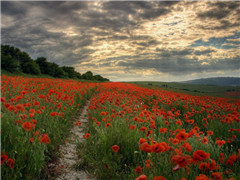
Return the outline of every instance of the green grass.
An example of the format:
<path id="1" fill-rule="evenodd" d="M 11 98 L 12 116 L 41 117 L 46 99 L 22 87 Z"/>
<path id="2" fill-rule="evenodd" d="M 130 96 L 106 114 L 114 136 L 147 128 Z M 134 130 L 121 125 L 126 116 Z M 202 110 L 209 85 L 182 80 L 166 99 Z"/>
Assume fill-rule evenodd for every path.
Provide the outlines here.
<path id="1" fill-rule="evenodd" d="M 240 92 L 240 87 L 223 86 L 203 85 L 188 84 L 184 83 L 168 82 L 162 82 L 144 81 L 140 81 L 136 82 L 129 82 L 131 83 L 143 86 L 143 87 L 152 88 L 159 88 L 164 89 L 170 91 L 184 93 L 200 96 L 203 95 L 211 96 L 224 97 L 239 99 L 240 99 L 240 97 L 235 95 L 228 95 L 225 93 L 232 92 Z"/>

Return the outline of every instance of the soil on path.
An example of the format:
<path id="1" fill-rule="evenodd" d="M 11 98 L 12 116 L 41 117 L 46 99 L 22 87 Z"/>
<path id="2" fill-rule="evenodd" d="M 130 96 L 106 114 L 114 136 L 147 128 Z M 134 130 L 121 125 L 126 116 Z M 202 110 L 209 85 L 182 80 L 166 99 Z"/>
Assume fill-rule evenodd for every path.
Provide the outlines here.
<path id="1" fill-rule="evenodd" d="M 93 176 L 82 170 L 75 170 L 77 169 L 73 167 L 79 160 L 79 158 L 77 154 L 77 142 L 81 142 L 84 141 L 83 135 L 85 134 L 84 132 L 84 128 L 86 128 L 88 122 L 87 115 L 87 110 L 89 103 L 90 102 L 87 102 L 83 109 L 83 110 L 79 118 L 74 122 L 74 126 L 71 131 L 71 136 L 68 141 L 63 145 L 61 145 L 59 149 L 60 153 L 60 157 L 55 167 L 58 167 L 58 171 L 59 176 L 55 179 L 58 180 L 94 180 Z M 76 122 L 80 121 L 82 125 L 76 126 Z"/>

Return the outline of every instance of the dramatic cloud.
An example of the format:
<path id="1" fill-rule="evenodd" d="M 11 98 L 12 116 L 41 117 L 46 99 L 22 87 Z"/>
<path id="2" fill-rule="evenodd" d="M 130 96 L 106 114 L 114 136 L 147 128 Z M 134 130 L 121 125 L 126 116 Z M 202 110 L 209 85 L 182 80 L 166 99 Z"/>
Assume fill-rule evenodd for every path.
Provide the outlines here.
<path id="1" fill-rule="evenodd" d="M 16 1 L 12 2 L 2 1 L 1 19 L 2 44 L 9 44 L 28 52 L 33 59 L 42 56 L 47 57 L 48 61 L 55 62 L 61 65 L 73 66 L 78 72 L 83 73 L 89 70 L 96 74 L 100 74 L 114 81 L 142 80 L 174 81 L 215 76 L 239 76 L 240 70 L 240 2 L 234 1 L 221 2 L 213 1 L 206 2 L 190 1 L 108 1 L 82 1 L 66 2 L 62 1 L 42 2 L 26 2 Z"/>

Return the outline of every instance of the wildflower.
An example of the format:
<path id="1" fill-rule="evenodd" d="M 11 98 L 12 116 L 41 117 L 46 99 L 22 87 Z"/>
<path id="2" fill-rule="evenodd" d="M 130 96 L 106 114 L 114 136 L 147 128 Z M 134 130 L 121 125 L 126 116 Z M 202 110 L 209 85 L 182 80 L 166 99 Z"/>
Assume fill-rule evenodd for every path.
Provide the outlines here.
<path id="1" fill-rule="evenodd" d="M 139 144 L 143 144 L 143 143 L 147 142 L 146 139 L 142 138 L 139 139 Z"/>
<path id="2" fill-rule="evenodd" d="M 22 126 L 25 130 L 26 131 L 30 131 L 32 128 L 32 124 L 27 121 L 23 123 Z"/>
<path id="3" fill-rule="evenodd" d="M 195 177 L 195 180 L 209 180 L 209 179 L 206 175 L 202 174 L 199 174 L 199 176 Z"/>
<path id="4" fill-rule="evenodd" d="M 167 132 L 167 128 L 160 128 L 159 131 L 161 133 L 166 133 Z"/>
<path id="5" fill-rule="evenodd" d="M 157 153 L 159 153 L 165 151 L 165 147 L 160 143 L 156 143 L 158 144 L 153 144 L 151 147 L 151 151 Z"/>
<path id="6" fill-rule="evenodd" d="M 172 143 L 175 145 L 179 143 L 179 139 L 176 139 L 176 138 L 172 140 Z"/>
<path id="7" fill-rule="evenodd" d="M 213 135 L 213 131 L 205 131 L 207 132 L 207 136 Z"/>
<path id="8" fill-rule="evenodd" d="M 84 138 L 88 139 L 90 135 L 89 133 L 85 133 L 87 134 L 83 135 L 83 139 Z"/>
<path id="9" fill-rule="evenodd" d="M 207 137 L 204 137 L 202 140 L 202 144 L 208 144 L 208 140 Z"/>
<path id="10" fill-rule="evenodd" d="M 53 117 L 57 115 L 57 113 L 55 112 L 51 112 L 50 115 L 51 116 Z"/>
<path id="11" fill-rule="evenodd" d="M 174 155 L 172 158 L 172 160 L 176 165 L 173 169 L 173 171 L 175 171 L 183 167 L 185 167 L 190 164 L 191 164 L 192 160 L 190 156 L 182 154 L 176 154 L 178 155 Z"/>
<path id="12" fill-rule="evenodd" d="M 134 130 L 135 128 L 135 126 L 134 125 L 130 125 L 129 128 L 129 129 Z"/>
<path id="13" fill-rule="evenodd" d="M 152 152 L 152 149 L 150 145 L 146 142 L 145 142 L 141 144 L 140 143 L 139 149 L 146 152 Z"/>
<path id="14" fill-rule="evenodd" d="M 34 139 L 35 138 L 30 138 L 29 141 L 31 143 L 33 143 Z"/>
<path id="15" fill-rule="evenodd" d="M 217 180 L 222 180 L 222 176 L 221 172 L 213 172 L 210 177 L 212 178 L 210 179 Z"/>
<path id="16" fill-rule="evenodd" d="M 13 169 L 15 161 L 13 159 L 9 158 L 7 161 L 8 166 L 12 169 Z"/>
<path id="17" fill-rule="evenodd" d="M 223 140 L 216 140 L 216 144 L 220 147 L 225 144 L 225 141 Z"/>
<path id="18" fill-rule="evenodd" d="M 135 171 L 137 174 L 141 174 L 142 173 L 142 169 L 139 165 L 135 170 Z"/>
<path id="19" fill-rule="evenodd" d="M 112 147 L 112 151 L 117 152 L 119 151 L 120 147 L 117 145 L 113 145 Z"/>
<path id="20" fill-rule="evenodd" d="M 146 127 L 142 127 L 138 130 L 141 131 L 146 131 L 148 129 Z"/>
<path id="21" fill-rule="evenodd" d="M 183 132 L 179 132 L 176 136 L 176 138 L 180 141 L 186 141 L 186 140 L 188 137 L 188 133 Z"/>
<path id="22" fill-rule="evenodd" d="M 152 179 L 155 180 L 167 180 L 162 176 L 156 176 Z"/>
<path id="23" fill-rule="evenodd" d="M 150 169 L 151 168 L 151 164 L 152 166 L 153 164 L 150 159 L 147 159 L 145 162 L 145 167 L 146 165 L 147 169 Z"/>
<path id="24" fill-rule="evenodd" d="M 98 127 L 100 124 L 100 122 L 96 121 L 95 123 Z"/>
<path id="25" fill-rule="evenodd" d="M 169 122 L 167 121 L 163 122 L 168 126 L 169 126 Z"/>
<path id="26" fill-rule="evenodd" d="M 76 123 L 77 126 L 81 125 L 81 123 L 82 122 L 78 121 Z"/>
<path id="27" fill-rule="evenodd" d="M 108 123 L 104 126 L 107 127 L 112 126 L 110 125 L 112 124 Z"/>
<path id="28" fill-rule="evenodd" d="M 195 162 L 202 161 L 210 157 L 210 154 L 209 153 L 205 153 L 205 152 L 201 150 L 198 150 L 194 152 L 193 155 L 193 161 Z"/>
<path id="29" fill-rule="evenodd" d="M 176 124 L 181 125 L 182 125 L 181 120 L 179 118 L 176 122 Z"/>
<path id="30" fill-rule="evenodd" d="M 184 148 L 189 152 L 193 151 L 192 150 L 192 146 L 188 143 L 185 143 L 181 146 Z"/>
<path id="31" fill-rule="evenodd" d="M 49 137 L 48 138 L 48 134 L 42 134 L 41 137 L 40 142 L 45 144 L 49 144 L 51 141 Z"/>
<path id="32" fill-rule="evenodd" d="M 34 113 L 30 113 L 29 116 L 31 118 L 33 118 L 35 114 Z"/>
<path id="33" fill-rule="evenodd" d="M 1 165 L 3 165 L 4 161 L 5 161 L 9 158 L 8 157 L 7 155 L 1 155 Z"/>
<path id="34" fill-rule="evenodd" d="M 145 175 L 140 175 L 139 177 L 134 180 L 147 180 L 147 176 Z"/>

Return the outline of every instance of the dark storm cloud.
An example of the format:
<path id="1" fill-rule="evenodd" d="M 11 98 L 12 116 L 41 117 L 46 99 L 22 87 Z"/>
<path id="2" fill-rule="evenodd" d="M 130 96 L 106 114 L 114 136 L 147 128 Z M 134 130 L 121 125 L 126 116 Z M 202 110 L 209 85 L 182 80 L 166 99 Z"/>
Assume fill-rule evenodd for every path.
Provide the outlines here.
<path id="1" fill-rule="evenodd" d="M 131 2 L 132 1 L 127 1 L 125 2 L 109 2 L 103 3 L 103 9 L 104 9 L 112 13 L 112 15 L 117 14 L 123 12 L 129 15 L 131 15 L 135 18 L 139 20 L 140 19 L 151 19 L 156 18 L 162 15 L 164 15 L 170 12 L 171 10 L 171 8 L 170 7 L 179 2 L 161 2 L 153 1 L 149 2 L 139 1 L 140 2 L 135 1 Z"/>
<path id="2" fill-rule="evenodd" d="M 142 59 L 134 61 L 122 61 L 117 64 L 127 69 L 132 69 L 133 67 L 137 70 L 138 69 L 153 69 L 159 72 L 164 73 L 168 73 L 174 75 L 179 75 L 183 73 L 183 71 L 186 75 L 189 74 L 194 73 L 209 72 L 213 72 L 221 70 L 223 71 L 230 70 L 238 70 L 240 67 L 239 60 L 240 56 L 234 58 L 218 59 L 213 61 L 211 60 L 207 60 L 199 61 L 195 58 L 185 58 L 180 56 L 175 58 L 174 57 L 168 58 L 145 59 Z"/>
<path id="3" fill-rule="evenodd" d="M 240 4 L 239 2 L 209 2 L 209 6 L 212 7 L 211 9 L 203 12 L 198 13 L 198 17 L 203 19 L 207 18 L 212 19 L 222 19 L 229 16 L 231 13 L 239 8 Z"/>
<path id="4" fill-rule="evenodd" d="M 220 23 L 220 25 L 215 25 L 215 23 L 209 26 L 199 25 L 199 28 L 207 30 L 222 30 L 231 29 L 231 28 L 240 26 L 239 19 L 240 21 L 240 2 L 208 2 L 210 9 L 197 13 L 198 18 L 199 18 L 204 21 L 207 20 L 218 20 L 216 21 Z M 231 19 L 230 17 L 231 15 Z M 234 20 L 233 18 L 234 16 Z"/>
<path id="5" fill-rule="evenodd" d="M 6 15 L 13 16 L 18 16 L 19 18 L 24 15 L 26 14 L 26 9 L 24 5 L 20 3 L 15 3 L 4 1 L 6 2 L 1 2 L 1 13 Z"/>
<path id="6" fill-rule="evenodd" d="M 228 39 L 238 38 L 237 31 L 233 37 L 218 36 L 202 40 L 200 36 L 198 38 L 191 36 L 195 40 L 186 43 L 184 38 L 191 32 L 195 32 L 202 35 L 205 30 L 228 30 L 239 25 L 240 19 L 239 14 L 240 2 L 207 2 L 208 5 L 207 10 L 197 10 L 193 8 L 198 2 L 192 2 L 170 1 L 166 2 L 160 1 L 110 1 L 106 2 L 88 1 L 53 1 L 49 2 L 29 1 L 18 1 L 16 2 L 2 2 L 2 43 L 13 45 L 30 54 L 34 59 L 40 56 L 47 57 L 48 61 L 55 62 L 60 65 L 71 65 L 79 67 L 84 66 L 94 68 L 118 67 L 126 70 L 141 69 L 154 69 L 160 72 L 167 72 L 173 74 L 178 74 L 183 71 L 190 73 L 219 70 L 229 70 L 239 68 L 239 58 L 223 59 L 211 60 L 211 54 L 216 53 L 216 49 L 209 47 L 222 48 L 237 48 L 239 44 L 237 41 L 229 41 Z M 194 20 L 202 23 L 195 24 L 190 31 L 182 30 L 186 26 L 188 15 L 194 12 Z M 204 56 L 210 59 L 198 61 L 198 56 Z M 175 10 L 179 15 L 176 19 L 168 17 L 174 17 Z M 177 41 L 182 41 L 181 46 L 179 46 Z M 204 46 L 210 48 L 200 48 L 197 46 Z M 178 36 L 179 32 L 186 32 Z M 229 18 L 234 17 L 234 22 Z M 214 22 L 207 24 L 205 22 Z"/>
<path id="7" fill-rule="evenodd" d="M 94 36 L 96 41 L 123 40 L 132 39 L 134 43 L 144 47 L 160 43 L 149 36 L 135 36 L 131 34 L 131 30 L 137 27 L 141 26 L 141 20 L 146 19 L 152 19 L 170 12 L 171 11 L 170 7 L 178 2 L 103 2 L 99 3 L 99 7 L 103 11 L 92 10 L 92 6 L 94 2 L 62 2 L 2 2 L 2 13 L 15 19 L 13 24 L 7 22 L 6 27 L 2 28 L 2 43 L 10 44 L 29 52 L 31 56 L 35 57 L 41 54 L 53 61 L 64 63 L 73 63 L 81 62 L 81 59 L 85 59 L 89 57 L 85 54 L 94 52 L 94 50 L 80 51 L 79 50 L 80 56 L 70 55 L 71 52 L 78 48 L 82 48 L 94 44 L 92 39 Z M 60 31 L 54 31 L 65 27 L 73 27 L 80 35 L 72 37 L 66 37 L 66 34 Z M 30 15 L 30 10 L 34 7 L 37 15 Z M 54 53 L 65 52 L 65 56 L 55 56 Z M 116 32 L 126 33 L 121 35 L 115 35 Z M 39 52 L 35 52 L 37 48 Z"/>
<path id="8" fill-rule="evenodd" d="M 165 49 L 161 49 L 157 48 L 156 50 L 161 53 L 156 55 L 159 55 L 157 56 L 166 57 L 178 56 L 182 56 L 191 55 L 193 53 L 193 49 L 189 48 L 188 48 L 181 50 L 175 50 L 171 49 L 169 50 Z"/>

